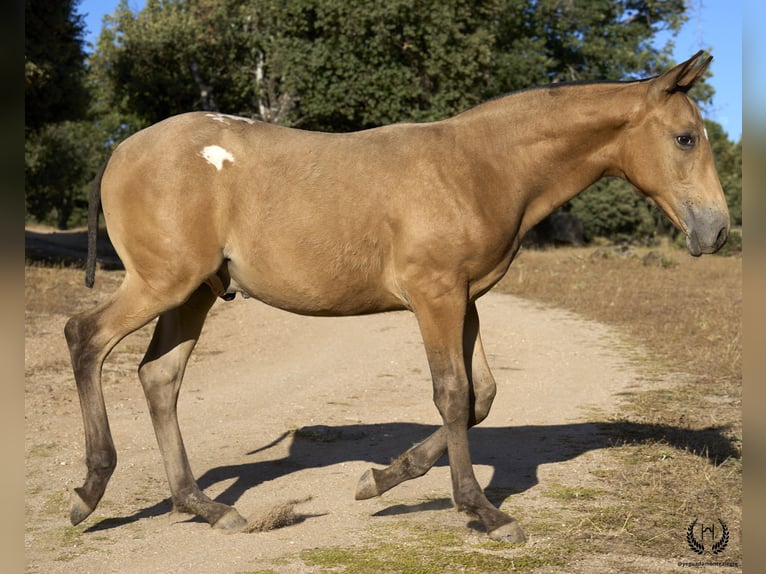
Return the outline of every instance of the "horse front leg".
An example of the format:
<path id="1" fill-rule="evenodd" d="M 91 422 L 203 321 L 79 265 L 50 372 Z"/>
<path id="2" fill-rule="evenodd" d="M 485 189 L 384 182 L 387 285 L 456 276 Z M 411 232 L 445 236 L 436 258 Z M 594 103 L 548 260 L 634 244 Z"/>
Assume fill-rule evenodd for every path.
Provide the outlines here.
<path id="1" fill-rule="evenodd" d="M 355 498 L 361 500 L 376 497 L 405 481 L 424 475 L 439 459 L 447 451 L 447 427 L 442 426 L 427 438 L 404 452 L 387 467 L 383 469 L 370 469 L 363 474 L 358 483 Z M 470 401 L 468 426 L 472 427 L 483 421 L 488 415 L 496 393 L 496 384 L 487 362 L 480 335 L 480 324 L 475 302 L 470 302 L 467 307 L 463 329 L 463 353 L 466 372 L 469 376 L 469 397 Z"/>
<path id="2" fill-rule="evenodd" d="M 494 507 L 485 496 L 474 475 L 469 449 L 467 433 L 473 418 L 471 411 L 471 393 L 464 352 L 464 339 L 466 316 L 476 312 L 467 306 L 465 290 L 457 282 L 453 289 L 435 295 L 424 293 L 420 296 L 410 293 L 425 347 L 433 381 L 434 401 L 443 419 L 446 436 L 454 501 L 457 508 L 478 517 L 492 539 L 516 542 L 524 542 L 525 536 L 516 520 Z"/>
<path id="3" fill-rule="evenodd" d="M 190 467 L 177 419 L 177 400 L 185 368 L 191 353 L 199 337 L 206 316 L 215 299 L 215 295 L 204 284 L 183 305 L 160 315 L 152 340 L 139 368 L 139 375 L 145 394 L 171 491 L 175 511 L 191 513 L 201 517 L 213 527 L 231 531 L 239 530 L 246 525 L 246 520 L 232 507 L 212 500 L 200 490 Z"/>

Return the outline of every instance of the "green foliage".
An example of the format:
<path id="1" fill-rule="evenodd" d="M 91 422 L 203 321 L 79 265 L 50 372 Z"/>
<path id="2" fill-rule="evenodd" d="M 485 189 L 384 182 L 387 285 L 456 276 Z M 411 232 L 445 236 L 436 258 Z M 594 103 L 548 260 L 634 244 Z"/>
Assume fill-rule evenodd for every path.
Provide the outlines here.
<path id="1" fill-rule="evenodd" d="M 104 151 L 101 147 L 102 135 L 92 122 L 82 121 L 74 122 L 66 121 L 47 124 L 38 130 L 27 135 L 25 143 L 25 165 L 26 213 L 39 222 L 50 224 L 62 229 L 86 223 L 88 185 L 103 158 Z"/>
<path id="2" fill-rule="evenodd" d="M 344 131 L 406 120 L 426 121 L 444 118 L 479 103 L 490 77 L 494 38 L 486 20 L 494 7 L 492 2 L 459 1 L 447 2 L 414 2 L 410 0 L 393 0 L 373 9 L 369 5 L 344 2 L 317 2 L 309 23 L 316 36 L 303 44 L 306 57 L 296 92 L 302 94 L 296 108 L 302 126 L 318 129 Z"/>
<path id="3" fill-rule="evenodd" d="M 304 0 L 287 3 L 265 0 L 243 2 L 203 0 L 169 1 L 150 0 L 142 11 L 134 15 L 124 0 L 108 21 L 91 64 L 109 107 L 136 114 L 145 125 L 174 114 L 195 109 L 220 110 L 313 129 L 348 130 L 408 119 L 436 119 L 455 113 L 480 102 L 489 77 L 493 38 L 485 22 L 491 8 L 472 1 L 437 3 L 402 0 L 375 4 Z"/>
<path id="4" fill-rule="evenodd" d="M 150 0 L 139 14 L 134 14 L 128 6 L 128 0 L 122 0 L 113 15 L 105 18 L 105 26 L 99 39 L 96 53 L 91 57 L 90 64 L 98 91 L 96 95 L 104 108 L 116 110 L 125 116 L 132 116 L 127 123 L 137 129 L 179 112 L 194 109 L 197 94 L 191 78 L 192 55 L 195 51 L 195 40 L 198 33 L 193 25 L 187 2 Z"/>
<path id="5" fill-rule="evenodd" d="M 75 13 L 77 0 L 46 2 L 38 0 L 25 0 L 25 184 L 26 214 L 40 221 L 53 224 L 62 229 L 81 220 L 82 210 L 88 206 L 83 191 L 87 181 L 92 178 L 101 155 L 98 150 L 104 140 L 94 124 L 86 120 L 89 98 L 89 92 L 86 83 L 85 55 L 83 49 L 83 18 Z"/>
<path id="6" fill-rule="evenodd" d="M 653 33 L 665 29 L 677 30 L 684 19 L 684 0 L 662 2 L 597 0 L 574 2 L 515 0 L 461 0 L 441 1 L 395 0 L 367 3 L 338 0 L 295 0 L 288 3 L 275 0 L 149 0 L 144 9 L 135 15 L 123 0 L 103 32 L 91 64 L 107 108 L 134 115 L 142 126 L 176 113 L 197 109 L 219 110 L 312 129 L 345 131 L 400 121 L 441 119 L 504 92 L 564 79 L 618 79 L 655 74 L 669 65 L 669 51 L 652 48 Z"/>
<path id="7" fill-rule="evenodd" d="M 85 114 L 88 103 L 88 95 L 84 82 L 86 72 L 84 52 L 82 46 L 84 25 L 82 17 L 74 12 L 78 0 L 61 0 L 54 2 L 43 0 L 25 0 L 25 126 L 27 130 L 35 130 L 50 122 L 81 119 Z"/>
<path id="8" fill-rule="evenodd" d="M 650 45 L 654 34 L 662 30 L 678 31 L 686 19 L 684 0 L 648 1 L 580 0 L 576 2 L 515 0 L 497 2 L 499 8 L 496 27 L 498 70 L 493 82 L 500 93 L 548 82 L 580 80 L 620 80 L 658 74 L 670 64 L 670 45 L 659 51 Z"/>
<path id="9" fill-rule="evenodd" d="M 732 225 L 738 226 L 742 224 L 742 145 L 741 140 L 735 144 L 729 140 L 721 125 L 711 121 L 705 121 L 706 127 L 713 152 L 718 173 L 728 203 Z"/>
<path id="10" fill-rule="evenodd" d="M 597 183 L 569 202 L 568 210 L 582 222 L 586 241 L 599 237 L 617 240 L 631 237 L 640 240 L 647 240 L 655 233 L 655 218 L 659 215 L 658 210 L 650 205 L 646 199 L 639 195 L 631 185 L 621 179 L 607 178 Z"/>

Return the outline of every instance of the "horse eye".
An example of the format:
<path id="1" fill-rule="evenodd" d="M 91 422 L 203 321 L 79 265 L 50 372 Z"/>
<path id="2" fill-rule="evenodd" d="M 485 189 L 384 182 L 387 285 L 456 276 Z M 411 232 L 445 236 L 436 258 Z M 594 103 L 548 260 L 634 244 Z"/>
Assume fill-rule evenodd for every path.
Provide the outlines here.
<path id="1" fill-rule="evenodd" d="M 695 137 L 690 134 L 685 134 L 676 137 L 676 141 L 681 148 L 687 149 L 692 148 L 695 144 Z"/>

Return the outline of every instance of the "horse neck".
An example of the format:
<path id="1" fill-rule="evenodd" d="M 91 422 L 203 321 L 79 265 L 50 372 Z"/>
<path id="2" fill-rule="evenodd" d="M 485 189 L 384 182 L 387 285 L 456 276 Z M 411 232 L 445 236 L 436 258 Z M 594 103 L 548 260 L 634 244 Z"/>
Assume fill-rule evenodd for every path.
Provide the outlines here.
<path id="1" fill-rule="evenodd" d="M 521 221 L 516 222 L 522 234 L 553 211 L 604 176 L 623 176 L 620 159 L 621 137 L 625 127 L 640 108 L 644 91 L 640 82 L 572 85 L 528 90 L 488 102 L 454 118 L 470 127 L 475 138 L 474 148 L 482 157 L 476 159 L 480 168 L 489 178 L 484 192 L 494 195 L 493 201 L 505 202 L 508 214 L 523 214 Z"/>

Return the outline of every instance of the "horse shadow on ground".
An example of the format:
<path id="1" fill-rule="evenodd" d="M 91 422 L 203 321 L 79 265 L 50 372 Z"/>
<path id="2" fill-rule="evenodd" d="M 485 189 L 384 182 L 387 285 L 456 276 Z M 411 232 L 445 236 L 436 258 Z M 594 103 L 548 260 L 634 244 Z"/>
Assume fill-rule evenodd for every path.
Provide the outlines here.
<path id="1" fill-rule="evenodd" d="M 87 231 L 79 231 L 37 232 L 25 229 L 25 259 L 30 262 L 46 265 L 58 265 L 80 267 L 84 267 L 87 256 Z M 96 259 L 101 269 L 108 270 L 123 270 L 124 267 L 112 245 L 105 230 L 99 229 L 96 253 Z"/>
<path id="2" fill-rule="evenodd" d="M 727 437 L 725 427 L 711 427 L 695 430 L 673 426 L 627 422 L 584 422 L 571 424 L 510 427 L 476 427 L 469 432 L 473 464 L 493 466 L 492 478 L 484 491 L 491 503 L 500 506 L 510 495 L 521 493 L 538 484 L 538 470 L 541 465 L 567 461 L 593 450 L 649 442 L 659 442 L 680 450 L 687 450 L 717 465 L 729 458 L 738 458 L 740 453 Z M 395 457 L 436 430 L 436 426 L 413 423 L 389 423 L 383 424 L 332 426 L 308 426 L 291 433 L 286 432 L 266 444 L 248 452 L 245 457 L 267 451 L 285 440 L 292 440 L 288 456 L 279 459 L 253 462 L 210 468 L 198 478 L 199 487 L 204 490 L 219 482 L 232 481 L 214 500 L 233 506 L 246 491 L 258 485 L 305 469 L 325 467 L 339 463 L 364 460 L 378 467 L 385 466 Z M 104 519 L 89 528 L 85 532 L 103 530 L 168 513 L 172 510 L 171 500 L 167 498 L 130 516 Z M 374 513 L 379 516 L 449 508 L 452 504 L 448 498 L 426 501 L 417 501 L 412 504 L 396 504 Z M 444 455 L 435 466 L 444 466 L 449 462 Z M 189 521 L 202 521 L 194 516 Z"/>

